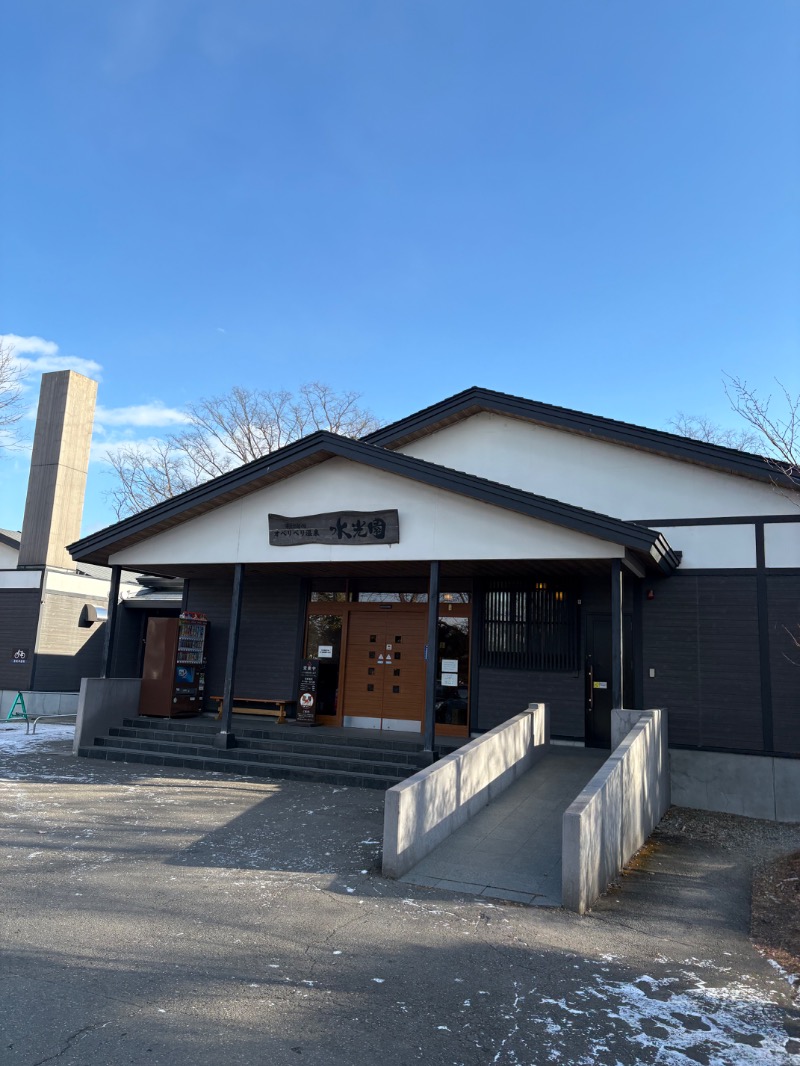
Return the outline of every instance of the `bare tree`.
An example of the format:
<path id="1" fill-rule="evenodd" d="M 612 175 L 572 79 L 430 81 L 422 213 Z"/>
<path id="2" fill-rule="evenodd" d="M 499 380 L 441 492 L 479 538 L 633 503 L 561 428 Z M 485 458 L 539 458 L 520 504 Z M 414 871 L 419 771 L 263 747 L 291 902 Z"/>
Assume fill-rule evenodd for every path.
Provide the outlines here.
<path id="1" fill-rule="evenodd" d="M 693 439 L 749 452 L 760 453 L 763 449 L 762 439 L 755 430 L 727 428 L 719 425 L 704 416 L 680 412 L 668 422 L 669 427 L 677 434 Z"/>
<path id="2" fill-rule="evenodd" d="M 726 375 L 725 391 L 733 410 L 750 425 L 762 443 L 761 452 L 778 463 L 785 475 L 797 478 L 800 474 L 800 394 L 794 397 L 780 381 L 775 380 L 782 394 L 782 413 L 777 414 L 771 409 L 772 395 L 762 398 L 744 379 Z"/>
<path id="3" fill-rule="evenodd" d="M 22 400 L 22 376 L 20 367 L 14 356 L 12 347 L 0 343 L 0 455 L 5 449 L 14 447 L 19 444 L 21 437 L 18 426 L 23 413 Z"/>
<path id="4" fill-rule="evenodd" d="M 779 381 L 781 413 L 774 413 L 771 395 L 762 396 L 742 378 L 726 374 L 724 384 L 725 392 L 733 411 L 748 425 L 744 428 L 734 429 L 720 426 L 704 416 L 680 414 L 667 422 L 671 429 L 683 436 L 759 454 L 772 462 L 783 486 L 800 476 L 800 394 L 794 396 Z"/>
<path id="5" fill-rule="evenodd" d="M 380 423 L 373 414 L 358 405 L 359 395 L 353 392 L 338 392 L 318 381 L 301 386 L 298 392 L 253 390 L 237 386 L 226 395 L 207 398 L 187 406 L 187 427 L 161 440 L 134 444 L 111 450 L 106 458 L 119 482 L 108 494 L 118 518 L 138 512 L 243 464 L 270 453 L 314 431 L 326 430 L 349 437 L 359 437 L 379 427 Z"/>

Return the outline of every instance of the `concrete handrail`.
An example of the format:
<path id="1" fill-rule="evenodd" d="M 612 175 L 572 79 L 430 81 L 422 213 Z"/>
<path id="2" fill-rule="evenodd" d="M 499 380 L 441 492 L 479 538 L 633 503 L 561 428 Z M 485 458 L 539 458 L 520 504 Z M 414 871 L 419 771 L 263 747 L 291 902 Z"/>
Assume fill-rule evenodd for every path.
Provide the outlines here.
<path id="1" fill-rule="evenodd" d="M 645 841 L 663 816 L 670 802 L 669 761 L 665 711 L 657 709 L 644 711 L 616 710 L 612 712 L 612 737 L 624 737 L 603 765 L 562 816 L 562 906 L 582 914 L 589 909 Z"/>
<path id="2" fill-rule="evenodd" d="M 383 872 L 385 876 L 400 877 L 506 788 L 550 749 L 549 710 L 545 704 L 530 704 L 528 709 L 387 790 L 384 815 Z"/>

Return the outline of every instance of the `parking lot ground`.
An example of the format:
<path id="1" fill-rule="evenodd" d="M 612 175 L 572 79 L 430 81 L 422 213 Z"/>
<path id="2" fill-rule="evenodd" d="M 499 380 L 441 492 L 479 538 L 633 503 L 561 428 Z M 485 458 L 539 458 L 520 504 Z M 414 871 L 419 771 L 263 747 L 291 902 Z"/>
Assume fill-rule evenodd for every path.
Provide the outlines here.
<path id="1" fill-rule="evenodd" d="M 1 877 L 0 1060 L 7 1066 L 140 1066 L 259 1066 L 307 1063 L 316 1066 L 398 1065 L 411 1063 L 518 1066 L 546 1064 L 759 1064 L 800 1062 L 800 1020 L 788 981 L 751 946 L 748 936 L 752 839 L 770 848 L 770 828 L 743 820 L 737 835 L 699 839 L 691 819 L 674 810 L 630 872 L 585 917 L 385 880 L 379 873 L 383 796 L 376 791 L 212 775 L 74 759 L 66 735 L 45 731 L 40 742 L 22 745 L 8 729 L 0 731 Z M 787 832 L 800 848 L 800 829 L 781 828 L 773 847 L 786 848 Z"/>

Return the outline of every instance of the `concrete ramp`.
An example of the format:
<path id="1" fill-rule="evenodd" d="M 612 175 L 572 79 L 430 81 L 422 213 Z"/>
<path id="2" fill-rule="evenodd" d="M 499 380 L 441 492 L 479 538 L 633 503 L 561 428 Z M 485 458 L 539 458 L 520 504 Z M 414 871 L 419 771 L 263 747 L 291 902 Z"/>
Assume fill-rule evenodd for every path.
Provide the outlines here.
<path id="1" fill-rule="evenodd" d="M 608 751 L 567 746 L 552 746 L 549 754 L 424 858 L 399 880 L 410 883 L 530 904 L 560 907 L 562 887 L 562 819 L 565 811 L 608 758 Z"/>

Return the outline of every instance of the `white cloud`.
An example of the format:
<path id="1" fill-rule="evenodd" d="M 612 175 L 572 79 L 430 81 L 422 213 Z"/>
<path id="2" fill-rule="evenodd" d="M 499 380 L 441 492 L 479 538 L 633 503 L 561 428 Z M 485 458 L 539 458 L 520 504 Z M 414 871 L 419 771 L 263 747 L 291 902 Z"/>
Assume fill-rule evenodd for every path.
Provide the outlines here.
<path id="1" fill-rule="evenodd" d="M 117 408 L 106 408 L 100 405 L 96 408 L 95 422 L 97 429 L 101 431 L 103 426 L 113 426 L 160 427 L 182 425 L 189 422 L 188 416 L 182 411 L 168 407 L 159 401 L 146 404 Z"/>
<path id="2" fill-rule="evenodd" d="M 42 356 L 36 359 L 16 358 L 24 375 L 34 375 L 63 370 L 71 370 L 91 378 L 98 379 L 102 370 L 102 365 L 92 360 L 69 356 Z"/>
<path id="3" fill-rule="evenodd" d="M 90 462 L 107 462 L 111 456 L 132 447 L 142 451 L 151 453 L 155 457 L 158 453 L 160 446 L 164 443 L 156 437 L 134 438 L 132 434 L 118 439 L 101 441 L 94 440 L 91 447 Z"/>
<path id="4" fill-rule="evenodd" d="M 14 334 L 0 335 L 0 344 L 10 348 L 23 376 L 28 377 L 54 371 L 69 369 L 90 377 L 98 378 L 102 370 L 102 365 L 93 360 L 59 354 L 59 347 L 56 343 L 37 336 L 24 337 Z"/>
<path id="5" fill-rule="evenodd" d="M 15 354 L 19 356 L 29 353 L 33 353 L 41 355 L 57 355 L 59 346 L 54 342 L 45 340 L 37 336 L 24 337 L 13 334 L 0 335 L 0 344 L 13 349 Z"/>

